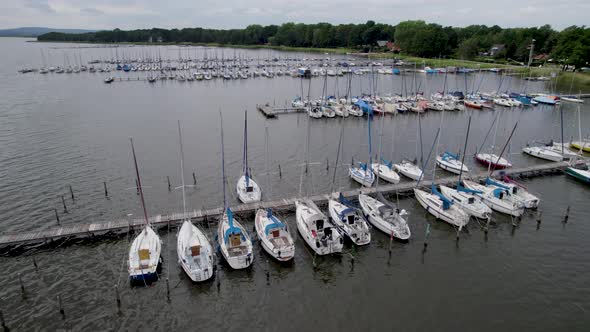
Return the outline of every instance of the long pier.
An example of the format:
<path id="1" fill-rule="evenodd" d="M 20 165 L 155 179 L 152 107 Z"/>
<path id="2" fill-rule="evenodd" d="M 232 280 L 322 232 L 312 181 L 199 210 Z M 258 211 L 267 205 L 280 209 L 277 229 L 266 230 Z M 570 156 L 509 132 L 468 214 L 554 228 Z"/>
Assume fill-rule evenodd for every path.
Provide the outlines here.
<path id="1" fill-rule="evenodd" d="M 144 219 L 120 219 L 89 224 L 76 224 L 59 226 L 44 230 L 20 232 L 0 235 L 0 247 L 13 246 L 27 244 L 38 244 L 75 237 L 79 238 L 96 236 L 108 233 L 128 231 L 137 227 L 141 227 L 144 223 Z M 196 210 L 186 213 L 160 214 L 150 217 L 150 222 L 153 226 L 158 227 L 178 224 L 189 218 L 194 221 L 200 221 L 220 216 L 223 211 L 223 207 L 210 209 Z M 504 174 L 514 177 L 532 177 L 550 173 L 560 173 L 568 164 L 564 162 L 553 162 L 531 166 L 497 171 L 493 175 Z M 361 194 L 371 194 L 380 192 L 384 194 L 390 194 L 396 192 L 404 194 L 411 193 L 415 185 L 415 181 L 405 181 L 397 184 L 380 184 L 379 187 L 360 188 L 341 192 L 344 197 L 351 198 Z M 231 207 L 232 211 L 237 214 L 244 214 L 253 213 L 260 208 L 271 208 L 275 210 L 293 210 L 297 197 L 246 204 L 242 204 Z M 451 185 L 458 181 L 458 176 L 449 176 L 434 180 L 435 184 Z M 308 198 L 320 205 L 326 204 L 331 194 L 319 194 Z M 481 172 L 477 174 L 469 174 L 464 177 L 478 182 L 487 176 L 487 172 Z M 425 180 L 421 182 L 420 187 L 430 187 L 433 181 Z"/>

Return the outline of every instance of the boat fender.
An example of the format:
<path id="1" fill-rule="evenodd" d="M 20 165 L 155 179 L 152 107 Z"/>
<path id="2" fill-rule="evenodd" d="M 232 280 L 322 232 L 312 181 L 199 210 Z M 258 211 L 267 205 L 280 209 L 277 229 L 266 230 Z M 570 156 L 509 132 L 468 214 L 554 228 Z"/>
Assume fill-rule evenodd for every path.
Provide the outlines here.
<path id="1" fill-rule="evenodd" d="M 318 241 L 316 241 L 316 247 L 319 248 L 320 248 L 320 242 Z"/>

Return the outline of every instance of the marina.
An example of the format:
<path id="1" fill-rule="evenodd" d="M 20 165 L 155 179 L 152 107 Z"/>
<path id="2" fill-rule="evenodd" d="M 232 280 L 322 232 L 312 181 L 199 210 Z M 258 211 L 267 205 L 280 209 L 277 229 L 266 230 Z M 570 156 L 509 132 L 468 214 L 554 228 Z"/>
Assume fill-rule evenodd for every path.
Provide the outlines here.
<path id="1" fill-rule="evenodd" d="M 144 224 L 144 219 L 120 219 L 122 220 L 107 221 L 90 224 L 54 227 L 47 230 L 0 235 L 0 247 L 24 244 L 45 243 L 70 237 L 92 237 L 111 232 L 129 231 Z M 150 224 L 159 227 L 176 226 L 186 219 L 197 221 L 207 220 L 212 222 L 223 214 L 223 207 L 205 210 L 195 210 L 186 213 L 156 214 L 150 218 Z M 558 162 L 502 171 L 506 175 L 518 178 L 530 178 L 553 174 L 560 174 L 569 164 L 562 162 Z M 278 211 L 293 211 L 296 198 L 286 198 L 275 201 L 267 201 L 235 205 L 230 208 L 236 214 L 252 214 L 258 209 L 272 209 Z M 398 184 L 382 185 L 378 187 L 364 188 L 340 192 L 346 198 L 353 198 L 361 194 L 371 194 L 380 193 L 391 195 L 396 193 L 404 195 L 411 193 L 415 186 L 415 182 L 405 182 Z M 421 188 L 429 188 L 433 182 L 437 185 L 454 185 L 459 177 L 451 176 L 431 181 L 425 181 L 420 184 Z M 326 205 L 328 200 L 332 196 L 329 194 L 309 196 L 310 200 L 319 205 Z M 470 180 L 478 181 L 483 180 L 487 175 L 487 171 L 471 177 Z"/>
<path id="2" fill-rule="evenodd" d="M 533 323 L 559 329 L 565 319 L 573 329 L 580 328 L 588 290 L 581 275 L 587 270 L 588 198 L 587 170 L 590 115 L 584 89 L 568 102 L 572 89 L 547 81 L 532 81 L 495 72 L 444 73 L 427 74 L 414 70 L 412 65 L 397 65 L 400 75 L 378 72 L 391 64 L 344 55 L 303 54 L 264 50 L 224 50 L 224 63 L 249 61 L 249 78 L 204 79 L 203 54 L 221 59 L 221 49 L 199 47 L 129 46 L 125 62 L 138 66 L 136 71 L 89 72 L 89 60 L 95 68 L 118 65 L 111 48 L 84 49 L 47 43 L 1 40 L 13 52 L 0 66 L 8 79 L 0 83 L 6 97 L 1 102 L 3 154 L 1 159 L 0 262 L 9 272 L 0 277 L 4 287 L 0 309 L 12 330 L 57 329 L 81 330 L 190 329 L 196 325 L 209 330 L 232 329 L 232 324 L 217 318 L 229 313 L 246 327 L 262 329 L 277 318 L 295 329 L 313 328 L 308 319 L 321 322 L 319 326 L 379 330 L 393 314 L 411 330 L 475 328 L 493 312 L 500 321 L 482 329 L 488 331 L 510 327 L 528 328 Z M 19 73 L 14 69 L 38 62 L 39 48 L 58 57 L 90 59 L 71 64 L 72 75 Z M 149 81 L 163 70 L 139 70 L 138 54 L 151 54 L 152 59 L 159 52 L 163 59 L 186 59 L 201 66 L 172 70 L 175 79 Z M 444 214 L 446 203 L 441 196 L 453 198 L 452 209 L 470 211 L 466 224 L 455 223 L 433 216 L 426 199 L 434 199 Z M 319 70 L 311 79 L 284 74 L 302 65 Z M 364 73 L 345 72 L 339 77 L 337 62 L 356 62 Z M 507 199 L 514 209 L 502 212 L 490 202 L 496 195 Z M 552 309 L 556 319 L 547 319 L 547 302 L 563 301 L 564 306 Z M 273 69 L 274 77 L 251 77 L 253 70 Z M 490 190 L 490 195 L 459 190 L 476 185 Z M 442 305 L 450 297 L 457 298 L 462 309 Z M 293 305 L 293 312 L 271 314 L 277 307 Z M 472 316 L 467 325 L 444 317 Z M 472 201 L 489 203 L 478 216 Z M 140 322 L 146 312 L 155 318 L 150 326 Z M 203 82 L 188 83 L 187 77 L 196 78 L 202 69 Z M 555 282 L 578 291 L 564 294 Z M 486 298 L 476 309 L 469 299 Z M 328 56 L 330 60 L 324 75 L 319 71 Z M 547 98 L 547 104 L 531 102 L 537 97 Z M 350 309 L 330 305 L 336 299 Z M 408 320 L 424 313 L 425 321 Z M 351 321 L 353 311 L 365 318 Z M 511 310 L 494 311 L 500 304 Z M 465 91 L 463 99 L 452 93 Z"/>

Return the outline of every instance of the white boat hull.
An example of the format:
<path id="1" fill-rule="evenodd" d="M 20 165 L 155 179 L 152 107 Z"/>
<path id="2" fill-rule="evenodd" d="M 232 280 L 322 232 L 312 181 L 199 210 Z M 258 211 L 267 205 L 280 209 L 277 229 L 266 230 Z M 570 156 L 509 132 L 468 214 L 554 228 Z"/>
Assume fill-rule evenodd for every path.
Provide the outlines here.
<path id="1" fill-rule="evenodd" d="M 312 201 L 308 200 L 302 200 L 300 201 L 296 201 L 296 218 L 298 230 L 301 236 L 310 248 L 318 255 L 324 255 L 341 252 L 343 248 L 343 240 L 339 232 L 328 220 Z M 314 222 L 318 219 L 323 220 L 324 226 L 321 231 L 321 232 L 314 228 Z M 330 236 L 326 235 L 325 229 L 330 229 Z"/>
<path id="2" fill-rule="evenodd" d="M 255 221 L 255 228 L 262 247 L 266 252 L 278 261 L 288 261 L 293 259 L 295 251 L 294 241 L 286 228 L 276 229 L 277 235 L 271 233 L 267 234 L 266 231 L 266 226 L 274 222 L 268 219 L 267 211 L 263 209 L 259 209 L 256 214 Z"/>
<path id="3" fill-rule="evenodd" d="M 461 228 L 468 224 L 469 218 L 468 214 L 461 209 L 454 205 L 451 205 L 449 209 L 444 210 L 438 196 L 434 195 L 418 189 L 414 189 L 415 195 L 418 201 L 427 211 L 436 218 L 444 221 L 454 226 Z"/>
<path id="4" fill-rule="evenodd" d="M 369 244 L 371 240 L 371 236 L 369 227 L 367 223 L 364 219 L 360 218 L 354 221 L 354 224 L 347 223 L 340 218 L 340 215 L 344 212 L 350 208 L 333 199 L 329 199 L 328 208 L 330 216 L 334 224 L 345 234 L 346 234 L 355 245 L 365 245 Z"/>
<path id="5" fill-rule="evenodd" d="M 392 169 L 391 169 L 386 165 L 378 163 L 373 163 L 371 169 L 372 167 L 373 172 L 382 179 L 388 182 L 396 184 L 400 182 L 400 176 Z"/>
<path id="6" fill-rule="evenodd" d="M 369 222 L 375 227 L 388 235 L 403 241 L 408 240 L 411 236 L 411 232 L 408 223 L 402 216 L 406 214 L 405 210 L 401 210 L 398 214 L 395 210 L 390 216 L 385 217 L 380 213 L 379 208 L 385 205 L 384 204 L 373 198 L 367 195 L 360 194 L 358 199 L 364 214 L 366 215 Z"/>
<path id="7" fill-rule="evenodd" d="M 189 221 L 184 221 L 177 236 L 177 252 L 179 263 L 189 278 L 196 283 L 210 279 L 213 275 L 213 248 L 203 232 Z"/>
<path id="8" fill-rule="evenodd" d="M 246 204 L 250 203 L 259 202 L 261 199 L 261 190 L 258 185 L 251 177 L 247 180 L 245 175 L 242 175 L 238 181 L 236 188 L 237 193 L 238 197 L 241 202 Z"/>

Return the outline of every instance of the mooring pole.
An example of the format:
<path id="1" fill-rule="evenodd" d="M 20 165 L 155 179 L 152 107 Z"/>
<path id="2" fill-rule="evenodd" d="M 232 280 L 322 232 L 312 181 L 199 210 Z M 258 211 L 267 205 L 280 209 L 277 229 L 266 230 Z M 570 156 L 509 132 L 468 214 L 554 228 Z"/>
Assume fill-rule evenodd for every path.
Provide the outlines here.
<path id="1" fill-rule="evenodd" d="M 60 225 L 60 221 L 58 213 L 56 208 L 54 208 L 55 215 L 57 222 L 58 225 Z"/>
<path id="2" fill-rule="evenodd" d="M 108 197 L 108 191 L 106 182 L 107 181 L 103 182 L 104 190 L 105 197 L 109 198 Z"/>
<path id="3" fill-rule="evenodd" d="M 72 186 L 70 184 L 69 187 L 69 189 L 71 196 L 73 202 L 75 199 L 75 198 Z"/>
<path id="4" fill-rule="evenodd" d="M 67 207 L 65 201 L 65 199 L 63 195 L 61 195 L 61 198 L 64 210 L 64 213 L 68 213 Z"/>
<path id="5" fill-rule="evenodd" d="M 59 313 L 61 314 L 62 318 L 62 320 L 65 320 L 66 317 L 62 302 L 61 296 L 58 295 L 57 297 L 59 309 Z"/>
<path id="6" fill-rule="evenodd" d="M 169 176 L 167 176 L 168 190 L 171 191 L 171 184 Z"/>
<path id="7" fill-rule="evenodd" d="M 193 183 L 196 187 L 197 184 L 197 181 L 195 172 L 192 173 L 193 179 Z"/>

